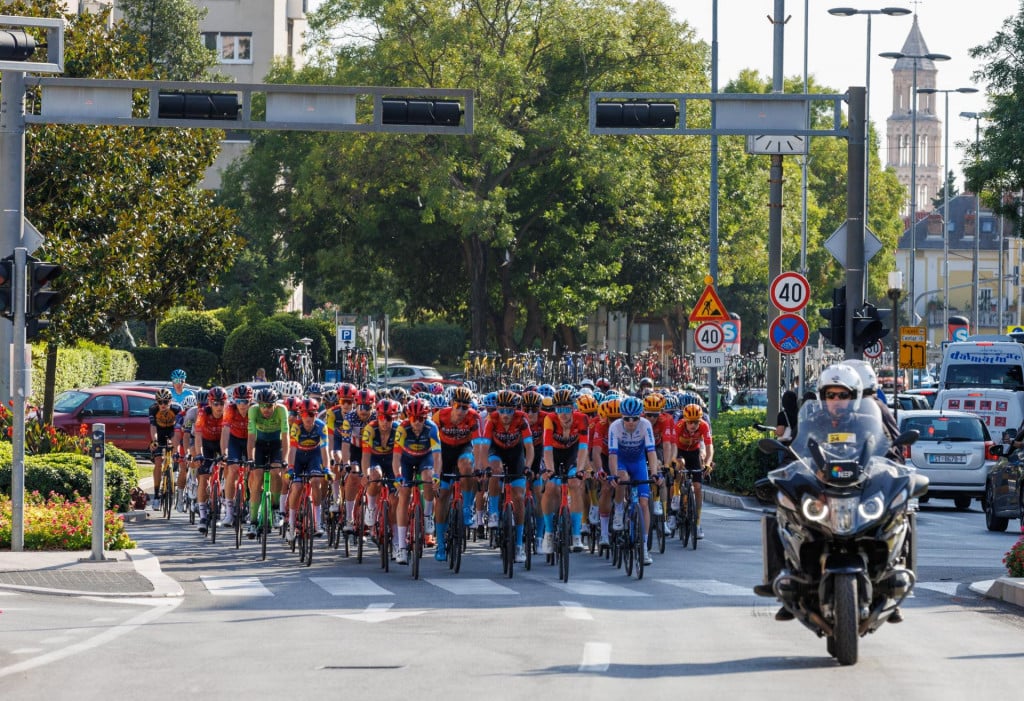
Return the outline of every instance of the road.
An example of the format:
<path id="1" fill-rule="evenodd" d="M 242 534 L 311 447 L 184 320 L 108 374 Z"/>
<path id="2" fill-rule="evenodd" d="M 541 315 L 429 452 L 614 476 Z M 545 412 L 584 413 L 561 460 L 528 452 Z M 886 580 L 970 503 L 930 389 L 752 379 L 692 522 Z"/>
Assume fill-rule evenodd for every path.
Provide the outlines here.
<path id="1" fill-rule="evenodd" d="M 184 599 L 123 601 L 18 595 L 0 597 L 0 682 L 4 699 L 108 699 L 136 686 L 146 698 L 167 699 L 229 694 L 228 698 L 310 697 L 394 698 L 418 696 L 473 700 L 628 695 L 778 699 L 820 697 L 823 690 L 843 685 L 843 696 L 855 699 L 1001 697 L 1024 657 L 1024 620 L 1019 609 L 977 597 L 967 584 L 1003 575 L 1000 559 L 1016 537 L 985 532 L 982 513 L 925 506 L 920 517 L 919 588 L 904 608 L 906 620 L 861 640 L 859 664 L 842 669 L 826 654 L 824 642 L 798 624 L 774 622 L 775 603 L 754 596 L 749 588 L 761 578 L 758 513 L 708 505 L 704 514 L 707 537 L 696 551 L 682 551 L 675 541 L 638 582 L 589 553 L 573 557 L 569 584 L 559 584 L 554 568 L 541 564 L 504 579 L 497 554 L 472 544 L 459 576 L 431 559 L 424 561 L 422 581 L 413 581 L 406 566 L 383 573 L 374 560 L 360 564 L 318 547 L 312 568 L 300 568 L 294 555 L 275 540 L 270 561 L 260 562 L 254 543 L 209 545 L 178 518 L 170 523 L 154 520 L 130 528 L 141 546 L 159 556 L 165 572 L 183 584 Z"/>

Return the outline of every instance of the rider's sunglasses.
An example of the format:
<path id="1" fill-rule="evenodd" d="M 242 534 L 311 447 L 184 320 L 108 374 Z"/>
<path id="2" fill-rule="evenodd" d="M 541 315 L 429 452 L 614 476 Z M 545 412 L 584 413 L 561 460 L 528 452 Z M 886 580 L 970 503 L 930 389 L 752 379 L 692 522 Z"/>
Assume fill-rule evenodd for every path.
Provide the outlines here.
<path id="1" fill-rule="evenodd" d="M 622 421 L 627 422 L 638 422 L 640 417 L 623 417 Z"/>
<path id="2" fill-rule="evenodd" d="M 847 392 L 826 392 L 825 395 L 826 399 L 832 399 L 847 400 L 851 399 L 851 394 Z"/>
<path id="3" fill-rule="evenodd" d="M 469 404 L 461 403 L 454 403 L 451 408 L 456 409 L 467 410 L 471 407 L 470 406 Z"/>
<path id="4" fill-rule="evenodd" d="M 556 406 L 554 410 L 556 414 L 571 414 L 574 408 L 570 406 Z"/>
<path id="5" fill-rule="evenodd" d="M 364 411 L 368 411 L 372 409 L 372 405 L 370 404 L 359 404 L 357 408 Z"/>
<path id="6" fill-rule="evenodd" d="M 168 400 L 159 400 L 158 399 L 157 404 L 164 405 L 166 405 L 170 403 L 170 401 Z"/>
<path id="7" fill-rule="evenodd" d="M 508 415 L 514 414 L 515 410 L 513 407 L 498 407 L 497 411 L 499 414 Z"/>
<path id="8" fill-rule="evenodd" d="M 276 404 L 270 403 L 265 403 L 261 402 L 260 404 L 259 402 L 259 408 L 262 409 L 272 409 L 275 405 Z"/>
<path id="9" fill-rule="evenodd" d="M 649 419 L 655 419 L 660 418 L 660 414 L 658 413 L 645 413 L 645 417 Z"/>
<path id="10" fill-rule="evenodd" d="M 216 407 L 218 406 L 223 407 L 225 403 L 223 402 L 210 402 L 210 406 Z"/>

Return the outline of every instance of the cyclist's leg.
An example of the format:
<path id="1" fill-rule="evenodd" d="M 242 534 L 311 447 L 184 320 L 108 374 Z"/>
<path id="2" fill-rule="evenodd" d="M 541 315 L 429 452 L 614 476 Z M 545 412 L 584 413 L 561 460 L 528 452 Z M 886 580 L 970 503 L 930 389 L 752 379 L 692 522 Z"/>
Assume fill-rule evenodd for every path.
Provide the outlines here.
<path id="1" fill-rule="evenodd" d="M 569 479 L 568 484 L 570 500 L 570 510 L 572 545 L 574 552 L 583 550 L 582 541 L 582 530 L 584 507 L 584 484 L 582 479 L 577 479 L 577 466 L 572 466 L 568 472 Z"/>
<path id="2" fill-rule="evenodd" d="M 209 484 L 214 458 L 200 458 L 201 460 L 197 473 L 198 486 L 197 489 L 197 499 L 199 506 L 199 515 L 200 523 L 198 529 L 201 533 L 205 533 L 207 529 L 210 508 L 209 501 Z"/>
<path id="3" fill-rule="evenodd" d="M 498 515 L 500 510 L 501 490 L 500 476 L 504 474 L 504 469 L 502 463 L 501 456 L 492 448 L 488 458 L 488 462 L 491 472 L 491 476 L 488 486 L 487 495 L 488 527 L 495 528 L 498 526 Z"/>
<path id="4" fill-rule="evenodd" d="M 561 479 L 557 476 L 550 473 L 544 473 L 543 493 L 540 502 L 543 515 L 543 535 L 542 546 L 538 552 L 546 555 L 551 553 L 554 545 L 554 519 L 559 507 Z"/>
<path id="5" fill-rule="evenodd" d="M 163 465 L 162 446 L 159 441 L 159 436 L 158 440 L 151 445 L 150 455 L 153 466 L 153 498 L 151 501 L 151 505 L 154 511 L 159 510 L 160 506 L 162 469 Z"/>

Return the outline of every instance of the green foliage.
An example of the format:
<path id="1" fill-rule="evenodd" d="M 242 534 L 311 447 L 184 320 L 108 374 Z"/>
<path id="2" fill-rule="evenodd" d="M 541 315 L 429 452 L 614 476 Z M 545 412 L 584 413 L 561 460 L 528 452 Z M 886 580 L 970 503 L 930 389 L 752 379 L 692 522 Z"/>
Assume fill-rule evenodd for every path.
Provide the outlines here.
<path id="1" fill-rule="evenodd" d="M 713 432 L 715 452 L 714 461 L 716 466 L 713 474 L 714 485 L 739 494 L 752 494 L 754 482 L 765 474 L 765 461 L 757 447 L 757 441 L 765 436 L 764 432 L 752 427 L 756 423 L 765 424 L 765 412 L 758 410 L 741 410 L 722 413 L 713 422 Z M 771 460 L 774 467 L 774 456 L 768 456 Z"/>
<path id="2" fill-rule="evenodd" d="M 152 380 L 169 379 L 172 371 L 177 368 L 185 369 L 190 383 L 206 386 L 217 382 L 219 362 L 216 355 L 205 349 L 184 347 L 164 348 L 139 347 L 133 350 L 133 354 L 138 364 L 138 378 Z"/>
<path id="3" fill-rule="evenodd" d="M 216 52 L 204 47 L 199 29 L 199 21 L 206 16 L 208 10 L 199 8 L 190 0 L 119 0 L 117 5 L 124 18 L 126 39 L 146 48 L 145 62 L 153 67 L 157 77 L 168 80 L 191 81 L 201 81 L 208 78 L 208 70 L 216 64 L 217 58 Z"/>
<path id="4" fill-rule="evenodd" d="M 242 325 L 231 332 L 225 342 L 222 360 L 227 383 L 246 380 L 253 376 L 257 368 L 264 367 L 268 373 L 268 377 L 273 378 L 273 358 L 271 354 L 274 348 L 289 348 L 297 338 L 294 332 L 274 319 L 269 319 L 256 323 Z"/>
<path id="5" fill-rule="evenodd" d="M 432 365 L 436 363 L 454 365 L 466 350 L 466 334 L 464 329 L 452 324 L 436 323 L 417 324 L 395 324 L 390 327 L 390 341 L 395 353 L 411 364 Z"/>
<path id="6" fill-rule="evenodd" d="M 170 346 L 184 348 L 197 348 L 205 350 L 219 357 L 222 351 L 227 334 L 223 323 L 211 312 L 183 310 L 169 316 L 163 323 L 158 326 L 157 337 L 161 343 Z"/>
<path id="7" fill-rule="evenodd" d="M 135 379 L 138 364 L 130 352 L 113 350 L 107 347 L 88 342 L 80 342 L 73 347 L 59 347 L 58 352 L 55 385 L 55 394 L 70 389 L 95 386 L 115 382 Z M 45 374 L 45 346 L 41 344 L 33 344 L 33 373 L 35 378 L 43 378 Z M 30 405 L 42 406 L 44 387 L 42 381 L 35 381 L 29 400 Z"/>
<path id="8" fill-rule="evenodd" d="M 32 492 L 26 495 L 24 514 L 24 546 L 26 550 L 90 550 L 92 539 L 92 504 L 83 498 L 68 499 L 60 495 L 52 494 L 46 499 L 39 492 Z M 104 514 L 103 549 L 108 550 L 117 550 L 135 547 L 135 543 L 128 537 L 123 519 L 108 509 Z M 10 498 L 0 495 L 0 548 L 11 548 L 12 504 Z"/>
<path id="9" fill-rule="evenodd" d="M 1002 561 L 1006 568 L 1008 576 L 1017 578 L 1024 577 L 1024 537 L 1020 538 L 1005 555 Z"/>
<path id="10" fill-rule="evenodd" d="M 43 455 L 25 456 L 25 492 L 37 491 L 42 494 L 55 493 L 72 500 L 76 494 L 88 498 L 91 494 L 91 470 L 92 460 L 84 455 L 67 453 L 51 453 Z M 131 488 L 138 483 L 137 469 L 132 466 L 127 468 L 108 460 L 105 467 L 107 508 L 124 511 L 128 508 Z M 0 493 L 11 496 L 11 457 L 0 454 Z"/>

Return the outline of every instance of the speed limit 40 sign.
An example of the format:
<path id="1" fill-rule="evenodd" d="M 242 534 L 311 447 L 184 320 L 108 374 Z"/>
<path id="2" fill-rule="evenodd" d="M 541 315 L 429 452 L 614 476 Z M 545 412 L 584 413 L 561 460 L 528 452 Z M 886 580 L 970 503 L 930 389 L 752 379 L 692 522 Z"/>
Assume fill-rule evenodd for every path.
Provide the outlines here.
<path id="1" fill-rule="evenodd" d="M 694 338 L 697 349 L 703 352 L 713 352 L 720 349 L 725 339 L 725 335 L 721 325 L 716 322 L 704 322 L 697 327 L 694 333 Z"/>
<path id="2" fill-rule="evenodd" d="M 810 288 L 807 279 L 801 274 L 792 271 L 782 273 L 773 280 L 770 287 L 770 295 L 772 304 L 782 311 L 790 313 L 797 312 L 804 308 L 808 303 L 810 295 Z"/>

